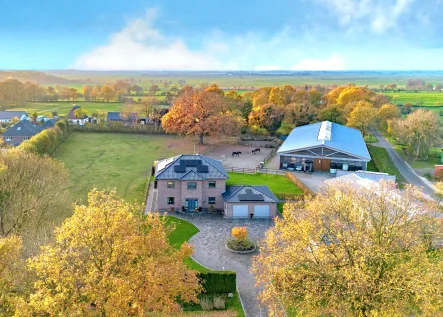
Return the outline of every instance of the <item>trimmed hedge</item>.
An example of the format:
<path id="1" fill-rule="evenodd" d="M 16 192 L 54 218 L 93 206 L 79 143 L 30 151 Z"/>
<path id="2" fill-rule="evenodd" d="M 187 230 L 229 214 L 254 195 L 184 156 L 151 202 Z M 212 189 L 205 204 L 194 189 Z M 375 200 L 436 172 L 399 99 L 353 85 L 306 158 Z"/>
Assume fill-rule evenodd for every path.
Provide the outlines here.
<path id="1" fill-rule="evenodd" d="M 148 124 L 144 125 L 136 125 L 132 126 L 132 125 L 125 126 L 121 124 L 115 123 L 110 124 L 88 124 L 81 126 L 76 125 L 72 125 L 75 132 L 81 132 L 104 133 L 125 133 L 148 134 L 166 134 L 160 126 L 152 125 Z"/>
<path id="2" fill-rule="evenodd" d="M 32 137 L 31 139 L 20 144 L 19 148 L 26 152 L 33 153 L 39 155 L 52 155 L 61 143 L 65 141 L 70 134 L 70 130 L 68 124 L 65 120 L 61 120 L 56 123 L 55 127 L 44 130 Z"/>
<path id="3" fill-rule="evenodd" d="M 197 273 L 202 280 L 202 285 L 204 289 L 206 294 L 232 293 L 236 292 L 236 273 L 231 271 L 211 271 L 213 272 L 201 273 Z"/>

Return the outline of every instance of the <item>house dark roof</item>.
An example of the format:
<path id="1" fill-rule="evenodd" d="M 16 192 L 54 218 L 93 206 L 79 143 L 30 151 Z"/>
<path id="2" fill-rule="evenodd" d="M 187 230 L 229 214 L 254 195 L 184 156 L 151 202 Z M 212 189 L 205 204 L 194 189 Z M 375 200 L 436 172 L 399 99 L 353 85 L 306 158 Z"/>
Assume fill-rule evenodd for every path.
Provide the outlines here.
<path id="1" fill-rule="evenodd" d="M 18 122 L 3 133 L 3 137 L 31 137 L 40 132 L 43 130 L 41 126 L 35 125 L 31 122 L 27 120 L 23 120 Z"/>
<path id="2" fill-rule="evenodd" d="M 108 112 L 107 115 L 107 121 L 136 121 L 138 118 L 137 114 L 135 113 L 130 114 L 128 118 L 123 118 L 121 114 L 121 112 Z"/>
<path id="3" fill-rule="evenodd" d="M 22 119 L 20 118 L 24 115 L 28 116 L 27 115 L 25 111 L 0 111 L 0 119 L 8 119 L 10 120 L 17 117 L 17 118 Z"/>
<path id="4" fill-rule="evenodd" d="M 216 179 L 227 179 L 228 177 L 227 173 L 221 161 L 216 160 L 199 154 L 191 155 L 182 155 L 177 156 L 160 161 L 156 167 L 155 179 L 193 180 Z"/>
<path id="5" fill-rule="evenodd" d="M 53 128 L 55 125 L 55 120 L 51 119 L 49 119 L 40 126 L 42 130 L 50 128 Z"/>
<path id="6" fill-rule="evenodd" d="M 276 203 L 280 201 L 278 199 L 267 186 L 261 185 L 243 185 L 239 186 L 228 186 L 226 190 L 222 195 L 225 202 L 263 202 Z"/>

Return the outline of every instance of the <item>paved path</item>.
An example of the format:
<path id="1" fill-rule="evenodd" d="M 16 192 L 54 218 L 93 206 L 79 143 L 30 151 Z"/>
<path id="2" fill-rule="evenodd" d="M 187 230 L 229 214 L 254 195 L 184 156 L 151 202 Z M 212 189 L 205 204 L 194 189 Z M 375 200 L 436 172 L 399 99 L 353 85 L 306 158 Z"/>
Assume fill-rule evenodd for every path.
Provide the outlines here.
<path id="1" fill-rule="evenodd" d="M 191 215 L 177 214 L 175 216 L 191 222 L 199 228 L 200 232 L 192 237 L 189 241 L 194 247 L 194 253 L 192 257 L 201 264 L 215 270 L 231 270 L 237 272 L 237 286 L 244 308 L 247 317 L 264 317 L 268 316 L 267 309 L 258 303 L 258 290 L 255 286 L 255 276 L 249 271 L 251 267 L 251 258 L 258 253 L 246 255 L 241 255 L 230 252 L 224 247 L 227 240 L 231 235 L 231 231 L 234 226 L 244 226 L 248 228 L 250 238 L 254 241 L 264 238 L 264 234 L 273 224 L 272 220 L 225 219 L 220 215 L 203 213 Z"/>
<path id="2" fill-rule="evenodd" d="M 158 191 L 155 187 L 154 189 L 154 181 L 151 181 L 147 198 L 145 210 L 145 213 L 149 212 L 158 211 L 158 207 L 157 203 L 158 201 L 157 197 Z"/>
<path id="3" fill-rule="evenodd" d="M 401 156 L 397 152 L 389 141 L 377 131 L 371 131 L 377 137 L 379 141 L 373 145 L 385 148 L 386 149 L 394 164 L 406 180 L 409 183 L 416 186 L 421 187 L 423 192 L 429 196 L 434 197 L 434 191 L 431 184 L 430 184 L 417 174 Z"/>

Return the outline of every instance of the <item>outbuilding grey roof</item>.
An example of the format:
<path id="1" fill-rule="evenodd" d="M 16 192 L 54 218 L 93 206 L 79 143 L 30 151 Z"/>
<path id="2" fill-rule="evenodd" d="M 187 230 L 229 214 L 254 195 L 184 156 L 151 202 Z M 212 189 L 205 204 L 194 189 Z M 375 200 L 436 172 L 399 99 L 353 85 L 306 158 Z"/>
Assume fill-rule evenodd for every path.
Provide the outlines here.
<path id="1" fill-rule="evenodd" d="M 240 202 L 244 203 L 249 202 L 263 202 L 276 203 L 280 201 L 278 199 L 267 186 L 261 185 L 241 185 L 239 186 L 228 186 L 226 190 L 222 195 L 225 202 Z M 257 199 L 260 195 L 263 199 Z"/>
<path id="2" fill-rule="evenodd" d="M 391 181 L 395 182 L 396 177 L 394 175 L 390 175 L 386 173 L 370 172 L 363 171 L 351 172 L 341 171 L 337 171 L 337 177 L 323 181 L 327 185 L 331 185 L 343 183 L 351 183 L 357 185 L 364 185 L 368 183 L 377 183 L 381 181 Z"/>
<path id="3" fill-rule="evenodd" d="M 297 127 L 295 127 L 278 150 L 277 153 L 282 154 L 303 149 L 308 149 L 314 147 L 323 146 L 337 150 L 369 161 L 371 158 L 362 135 L 359 130 L 335 123 L 326 121 L 316 123 Z"/>
<path id="4" fill-rule="evenodd" d="M 27 120 L 23 120 L 18 122 L 3 133 L 3 137 L 31 137 L 40 132 L 43 130 L 40 125 L 35 125 L 31 122 Z"/>
<path id="5" fill-rule="evenodd" d="M 108 112 L 107 115 L 107 121 L 136 121 L 138 118 L 137 114 L 135 113 L 130 114 L 127 118 L 122 117 L 121 112 Z"/>
<path id="6" fill-rule="evenodd" d="M 5 119 L 12 120 L 13 118 L 17 118 L 21 119 L 23 115 L 26 115 L 27 117 L 27 113 L 24 111 L 0 111 L 0 119 Z"/>
<path id="7" fill-rule="evenodd" d="M 159 161 L 156 166 L 155 179 L 193 180 L 218 179 L 227 179 L 228 175 L 221 161 L 216 160 L 199 154 L 184 154 Z"/>
<path id="8" fill-rule="evenodd" d="M 336 178 L 341 177 L 345 175 L 351 174 L 355 174 L 361 178 L 369 179 L 379 182 L 377 181 L 384 180 L 396 182 L 396 176 L 394 175 L 390 175 L 387 173 L 378 172 L 364 171 L 353 171 L 355 172 L 349 171 L 337 170 Z"/>

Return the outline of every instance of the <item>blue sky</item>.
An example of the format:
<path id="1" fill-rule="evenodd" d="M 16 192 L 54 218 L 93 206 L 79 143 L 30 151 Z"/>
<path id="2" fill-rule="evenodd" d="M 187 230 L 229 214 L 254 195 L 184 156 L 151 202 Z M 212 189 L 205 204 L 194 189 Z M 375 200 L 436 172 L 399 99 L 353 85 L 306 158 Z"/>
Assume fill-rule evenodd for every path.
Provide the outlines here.
<path id="1" fill-rule="evenodd" d="M 99 70 L 272 70 L 276 69 L 313 70 L 429 70 L 443 70 L 443 0 L 276 0 L 272 1 L 252 0 L 190 0 L 186 1 L 166 0 L 143 1 L 139 0 L 114 1 L 90 0 L 62 1 L 0 0 L 0 69 L 65 69 L 69 68 Z"/>

